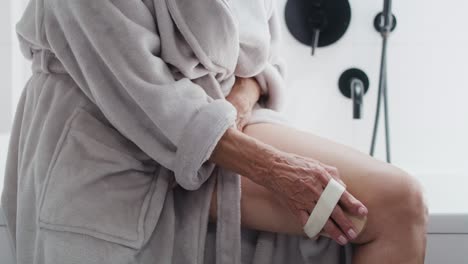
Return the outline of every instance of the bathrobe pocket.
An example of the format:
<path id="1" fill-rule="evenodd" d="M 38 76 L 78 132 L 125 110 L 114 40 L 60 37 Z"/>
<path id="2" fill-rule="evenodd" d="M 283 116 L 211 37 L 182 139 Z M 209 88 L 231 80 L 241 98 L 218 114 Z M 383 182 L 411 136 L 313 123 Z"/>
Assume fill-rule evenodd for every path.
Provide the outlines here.
<path id="1" fill-rule="evenodd" d="M 56 148 L 52 161 L 50 165 L 40 199 L 39 226 L 46 229 L 89 235 L 93 237 L 136 249 L 140 249 L 150 235 L 157 223 L 157 218 L 162 206 L 152 204 L 157 187 L 157 171 L 160 166 L 148 159 L 146 155 L 131 142 L 112 127 L 101 121 L 84 109 L 78 108 L 69 119 Z M 145 218 L 155 218 L 149 220 Z"/>

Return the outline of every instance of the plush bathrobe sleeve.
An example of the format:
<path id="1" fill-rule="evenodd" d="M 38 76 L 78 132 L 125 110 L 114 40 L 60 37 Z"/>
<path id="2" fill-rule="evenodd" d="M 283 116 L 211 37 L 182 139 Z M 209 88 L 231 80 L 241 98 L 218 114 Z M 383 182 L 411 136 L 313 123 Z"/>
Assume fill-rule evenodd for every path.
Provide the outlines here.
<path id="1" fill-rule="evenodd" d="M 220 138 L 230 126 L 235 126 L 236 110 L 225 98 L 210 98 L 203 89 L 188 79 L 175 80 L 168 65 L 158 56 L 161 52 L 160 40 L 154 18 L 142 1 L 122 0 L 45 0 L 49 25 L 45 25 L 47 38 L 52 50 L 61 61 L 68 72 L 84 92 L 101 110 L 114 127 L 143 150 L 154 160 L 174 172 L 177 183 L 186 189 L 195 190 L 210 176 L 206 173 L 199 173 L 200 168 L 206 163 L 214 166 L 208 159 Z"/>
<path id="2" fill-rule="evenodd" d="M 262 96 L 266 96 L 265 107 L 276 111 L 280 111 L 283 109 L 285 101 L 285 94 L 284 90 L 285 84 L 284 80 L 285 76 L 285 64 L 279 55 L 279 51 L 281 39 L 280 19 L 276 7 L 275 1 L 269 1 L 270 5 L 270 17 L 268 22 L 269 26 L 270 39 L 268 64 L 267 63 L 263 71 L 255 77 L 261 88 Z"/>

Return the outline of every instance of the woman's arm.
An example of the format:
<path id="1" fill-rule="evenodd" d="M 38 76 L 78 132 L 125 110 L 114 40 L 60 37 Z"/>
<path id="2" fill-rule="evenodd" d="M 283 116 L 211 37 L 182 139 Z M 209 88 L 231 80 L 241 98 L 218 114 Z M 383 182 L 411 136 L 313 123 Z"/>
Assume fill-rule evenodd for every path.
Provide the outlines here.
<path id="1" fill-rule="evenodd" d="M 246 193 L 244 199 L 250 199 L 268 211 L 264 212 L 274 215 L 280 215 L 287 210 L 291 213 L 283 215 L 276 221 L 289 222 L 290 225 L 281 226 L 278 230 L 269 230 L 279 227 L 267 220 L 262 222 L 249 221 L 254 215 L 243 216 L 243 224 L 260 230 L 281 232 L 297 234 L 302 232 L 297 228 L 303 226 L 324 188 L 332 177 L 339 177 L 329 173 L 323 164 L 315 160 L 289 153 L 283 152 L 235 129 L 229 128 L 218 143 L 213 152 L 210 160 L 223 167 L 238 173 L 250 180 L 249 184 L 254 183 L 264 188 L 267 192 L 252 185 L 258 192 Z M 351 240 L 346 234 L 349 229 L 355 229 L 351 219 L 341 212 L 345 211 L 354 216 L 367 216 L 367 210 L 363 213 L 358 212 L 360 208 L 366 209 L 364 205 L 346 191 L 340 199 L 340 204 L 334 209 L 341 211 L 340 216 L 332 219 L 343 232 L 332 239 L 338 240 L 339 235 L 343 235 Z M 255 211 L 255 206 L 244 207 L 244 213 L 262 214 L 263 212 Z M 296 221 L 290 222 L 291 215 L 295 217 Z M 272 197 L 278 200 L 277 204 L 273 203 Z M 270 209 L 265 204 L 272 204 Z"/>
<path id="2" fill-rule="evenodd" d="M 267 189 L 242 176 L 241 181 L 242 194 L 241 199 L 241 216 L 242 226 L 253 229 L 258 230 L 279 233 L 285 233 L 299 235 L 304 235 L 303 228 L 288 208 Z M 226 99 L 237 108 L 237 116 L 236 123 L 238 130 L 242 131 L 249 121 L 253 107 L 260 97 L 262 92 L 260 85 L 254 78 L 237 78 L 235 84 Z M 217 218 L 217 188 L 215 188 L 212 197 L 210 209 L 210 220 L 214 222 Z"/>

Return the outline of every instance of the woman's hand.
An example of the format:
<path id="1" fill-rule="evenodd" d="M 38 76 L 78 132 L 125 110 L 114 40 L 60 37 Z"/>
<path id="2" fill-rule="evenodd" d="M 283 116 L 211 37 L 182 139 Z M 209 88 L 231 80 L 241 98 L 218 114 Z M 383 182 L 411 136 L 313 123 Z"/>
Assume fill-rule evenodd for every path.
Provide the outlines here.
<path id="1" fill-rule="evenodd" d="M 252 111 L 253 107 L 260 97 L 261 92 L 261 88 L 257 82 L 254 78 L 236 78 L 236 81 L 230 93 L 226 98 L 237 110 L 237 116 L 236 123 L 238 130 L 242 131 L 247 124 L 251 116 Z"/>
<path id="2" fill-rule="evenodd" d="M 341 180 L 337 169 L 315 160 L 290 153 L 280 152 L 271 159 L 271 168 L 267 171 L 268 175 L 257 179 L 263 179 L 261 184 L 275 193 L 277 193 L 303 226 L 306 224 L 310 214 L 324 189 L 332 178 L 343 184 Z M 362 203 L 352 196 L 349 192 L 345 191 L 341 197 L 339 203 L 333 211 L 323 230 L 334 240 L 343 245 L 356 238 L 358 232 L 349 218 L 345 215 L 345 211 L 352 215 L 363 217 L 367 215 L 367 209 Z"/>

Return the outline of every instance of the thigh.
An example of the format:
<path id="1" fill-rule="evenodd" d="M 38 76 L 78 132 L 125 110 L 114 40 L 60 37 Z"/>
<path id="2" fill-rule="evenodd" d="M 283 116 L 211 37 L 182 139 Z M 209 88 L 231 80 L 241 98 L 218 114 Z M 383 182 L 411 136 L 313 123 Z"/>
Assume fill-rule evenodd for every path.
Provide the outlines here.
<path id="1" fill-rule="evenodd" d="M 403 193 L 411 190 L 411 183 L 409 175 L 400 169 L 391 165 L 373 158 L 366 154 L 346 146 L 318 136 L 284 125 L 265 123 L 260 123 L 247 126 L 244 130 L 244 133 L 272 146 L 277 148 L 282 151 L 293 153 L 315 159 L 326 164 L 337 168 L 342 179 L 345 183 L 349 192 L 368 207 L 369 213 L 367 233 L 375 234 L 380 231 L 379 224 L 385 224 L 387 218 L 385 212 L 391 212 L 390 208 L 399 204 L 402 192 Z"/>

